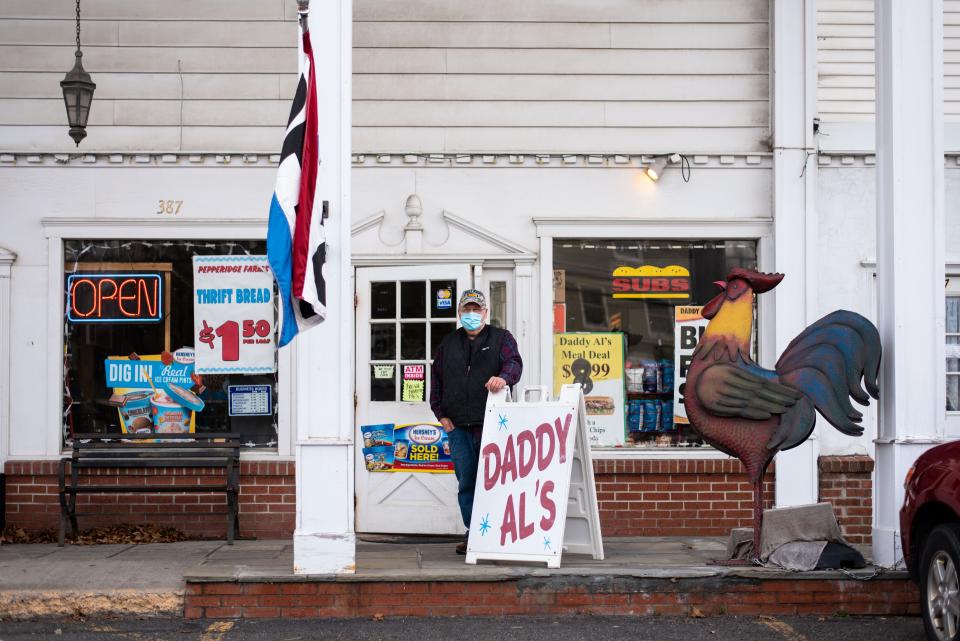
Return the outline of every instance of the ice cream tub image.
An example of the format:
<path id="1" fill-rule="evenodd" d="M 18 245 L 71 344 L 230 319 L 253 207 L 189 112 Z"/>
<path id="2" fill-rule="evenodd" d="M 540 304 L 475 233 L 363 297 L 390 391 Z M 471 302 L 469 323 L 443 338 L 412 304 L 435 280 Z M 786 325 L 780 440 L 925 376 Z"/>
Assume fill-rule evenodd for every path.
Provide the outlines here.
<path id="1" fill-rule="evenodd" d="M 151 391 L 139 390 L 122 394 L 119 410 L 125 431 L 129 433 L 151 433 L 153 429 L 151 406 Z"/>
<path id="2" fill-rule="evenodd" d="M 191 410 L 181 405 L 165 393 L 159 390 L 150 397 L 151 410 L 156 433 L 181 433 L 190 431 L 191 415 Z"/>

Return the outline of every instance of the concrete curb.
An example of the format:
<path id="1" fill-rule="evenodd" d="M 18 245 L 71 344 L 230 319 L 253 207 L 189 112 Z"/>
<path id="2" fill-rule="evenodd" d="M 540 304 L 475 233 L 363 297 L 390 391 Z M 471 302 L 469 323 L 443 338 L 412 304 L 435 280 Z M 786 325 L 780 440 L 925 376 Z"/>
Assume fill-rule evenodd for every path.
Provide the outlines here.
<path id="1" fill-rule="evenodd" d="M 151 592 L 139 590 L 46 591 L 31 590 L 0 590 L 0 619 L 28 619 L 58 617 L 99 617 L 110 616 L 137 617 L 182 617 L 184 592 L 180 590 L 173 592 Z"/>

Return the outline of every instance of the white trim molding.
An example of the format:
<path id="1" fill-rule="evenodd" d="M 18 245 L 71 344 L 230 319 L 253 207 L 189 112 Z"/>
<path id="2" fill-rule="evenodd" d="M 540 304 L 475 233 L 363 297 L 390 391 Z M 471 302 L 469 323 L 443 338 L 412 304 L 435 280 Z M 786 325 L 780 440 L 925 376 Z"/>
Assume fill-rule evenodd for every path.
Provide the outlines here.
<path id="1" fill-rule="evenodd" d="M 11 357 L 10 347 L 11 341 L 11 284 L 12 266 L 18 255 L 0 246 L 0 473 L 2 473 L 4 464 L 10 452 L 10 391 Z"/>

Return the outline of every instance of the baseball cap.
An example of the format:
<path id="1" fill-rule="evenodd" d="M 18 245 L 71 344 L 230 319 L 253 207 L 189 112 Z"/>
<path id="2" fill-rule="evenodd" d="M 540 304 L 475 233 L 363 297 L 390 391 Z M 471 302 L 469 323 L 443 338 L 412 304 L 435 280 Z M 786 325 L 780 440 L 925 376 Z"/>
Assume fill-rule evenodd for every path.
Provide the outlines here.
<path id="1" fill-rule="evenodd" d="M 484 310 L 486 307 L 486 300 L 484 295 L 480 290 L 474 289 L 467 289 L 461 294 L 458 305 L 458 308 L 462 308 L 465 304 L 475 304 Z"/>

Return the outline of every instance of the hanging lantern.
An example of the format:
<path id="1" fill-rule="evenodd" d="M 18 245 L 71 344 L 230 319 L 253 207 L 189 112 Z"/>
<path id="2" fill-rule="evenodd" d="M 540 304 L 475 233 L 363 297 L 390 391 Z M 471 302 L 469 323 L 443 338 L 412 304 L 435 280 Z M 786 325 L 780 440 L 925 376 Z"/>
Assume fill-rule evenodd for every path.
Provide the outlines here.
<path id="1" fill-rule="evenodd" d="M 76 0 L 76 38 L 77 48 L 75 54 L 76 61 L 74 67 L 66 75 L 61 84 L 70 127 L 69 134 L 78 146 L 81 140 L 87 135 L 85 130 L 89 114 L 93 94 L 96 87 L 89 74 L 83 69 L 80 42 L 80 0 Z"/>

